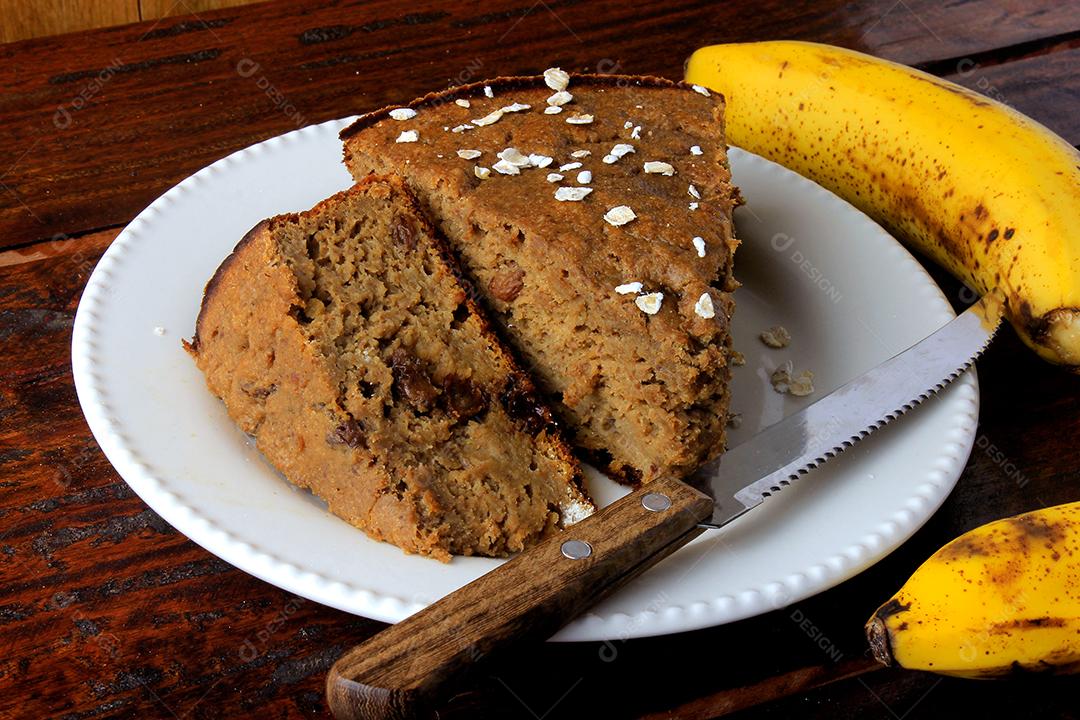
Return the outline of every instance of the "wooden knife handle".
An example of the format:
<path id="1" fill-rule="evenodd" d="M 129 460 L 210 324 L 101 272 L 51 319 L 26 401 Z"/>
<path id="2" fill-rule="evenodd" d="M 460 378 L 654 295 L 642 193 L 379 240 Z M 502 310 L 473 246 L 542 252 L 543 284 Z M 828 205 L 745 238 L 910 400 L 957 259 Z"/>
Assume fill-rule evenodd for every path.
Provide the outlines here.
<path id="1" fill-rule="evenodd" d="M 700 534 L 697 524 L 712 513 L 713 499 L 678 480 L 657 480 L 523 553 L 416 614 L 384 630 L 344 654 L 329 671 L 326 691 L 330 708 L 338 720 L 393 720 L 418 717 L 430 712 L 444 695 L 439 691 L 451 685 L 461 674 L 503 647 L 517 641 L 542 641 L 610 592 Z"/>

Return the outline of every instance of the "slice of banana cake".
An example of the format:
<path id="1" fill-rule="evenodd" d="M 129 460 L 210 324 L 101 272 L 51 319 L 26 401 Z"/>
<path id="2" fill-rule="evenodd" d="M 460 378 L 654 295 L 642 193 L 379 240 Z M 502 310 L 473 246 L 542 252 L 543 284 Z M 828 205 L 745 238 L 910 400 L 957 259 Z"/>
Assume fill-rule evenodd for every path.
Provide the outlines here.
<path id="1" fill-rule="evenodd" d="M 230 416 L 243 431 L 254 436 L 261 451 L 289 480 L 326 500 L 332 512 L 371 535 L 412 552 L 448 559 L 452 554 L 504 556 L 590 514 L 594 507 L 581 489 L 579 468 L 549 411 L 537 400 L 531 384 L 493 334 L 443 244 L 400 179 L 368 177 L 352 189 L 325 200 L 309 211 L 265 220 L 246 235 L 207 285 L 193 340 L 187 344 L 211 391 L 223 400 Z"/>
<path id="2" fill-rule="evenodd" d="M 730 182 L 723 125 L 723 98 L 707 90 L 652 77 L 572 75 L 552 67 L 543 76 L 502 78 L 457 88 L 366 115 L 342 132 L 347 166 L 357 180 L 374 173 L 401 173 L 458 255 L 504 338 L 514 346 L 580 449 L 610 475 L 628 481 L 648 481 L 664 475 L 684 476 L 722 450 L 728 400 L 728 362 L 734 240 L 731 219 L 738 193 Z"/>

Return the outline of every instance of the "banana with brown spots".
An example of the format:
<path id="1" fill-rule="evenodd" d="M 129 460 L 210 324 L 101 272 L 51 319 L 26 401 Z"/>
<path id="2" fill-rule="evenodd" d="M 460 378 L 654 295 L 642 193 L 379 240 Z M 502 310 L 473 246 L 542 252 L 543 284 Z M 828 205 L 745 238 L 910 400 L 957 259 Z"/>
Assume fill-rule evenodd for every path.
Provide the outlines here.
<path id="1" fill-rule="evenodd" d="M 1024 341 L 1047 360 L 1080 370 L 1080 153 L 1058 135 L 1002 103 L 917 70 L 834 46 L 791 41 L 716 45 L 697 50 L 688 61 L 685 80 L 722 92 L 727 98 L 727 131 L 730 142 L 795 170 L 845 198 L 981 294 L 997 286 L 1005 292 L 1008 316 Z"/>
<path id="2" fill-rule="evenodd" d="M 1080 503 L 1069 503 L 1001 520 L 976 528 L 945 545 L 918 569 L 896 595 L 877 610 L 865 627 L 875 657 L 883 664 L 964 677 L 988 677 L 1030 672 L 1073 673 L 1080 671 Z"/>

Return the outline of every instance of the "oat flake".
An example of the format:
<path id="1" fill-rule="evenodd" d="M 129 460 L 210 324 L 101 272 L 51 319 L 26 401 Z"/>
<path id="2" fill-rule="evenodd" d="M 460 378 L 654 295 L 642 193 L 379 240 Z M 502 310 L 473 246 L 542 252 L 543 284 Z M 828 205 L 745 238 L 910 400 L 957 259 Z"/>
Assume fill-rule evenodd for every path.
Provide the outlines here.
<path id="1" fill-rule="evenodd" d="M 583 158 L 591 155 L 591 151 L 582 149 L 584 150 L 578 150 L 571 153 L 571 157 L 578 158 Z"/>
<path id="2" fill-rule="evenodd" d="M 615 287 L 615 291 L 619 294 L 628 294 L 637 293 L 641 291 L 643 287 L 643 283 L 635 281 L 635 282 L 626 283 Z"/>
<path id="3" fill-rule="evenodd" d="M 483 91 L 484 91 L 485 96 L 489 98 L 493 98 L 494 94 L 492 88 L 489 86 L 485 86 Z"/>
<path id="4" fill-rule="evenodd" d="M 565 90 L 569 83 L 570 77 L 568 73 L 557 67 L 553 67 L 545 70 L 543 74 L 546 85 L 553 90 L 557 91 L 561 91 Z"/>
<path id="5" fill-rule="evenodd" d="M 555 93 L 548 97 L 546 101 L 547 104 L 553 106 L 562 106 L 572 101 L 573 97 L 570 93 L 563 90 Z"/>
<path id="6" fill-rule="evenodd" d="M 489 168 L 481 166 L 474 166 L 474 175 L 481 180 L 486 179 L 490 177 L 491 171 Z"/>
<path id="7" fill-rule="evenodd" d="M 594 118 L 592 114 L 583 114 L 581 115 L 574 115 L 567 118 L 566 121 L 569 124 L 589 124 L 593 122 Z"/>
<path id="8" fill-rule="evenodd" d="M 416 111 L 410 108 L 395 108 L 389 112 L 389 116 L 394 119 L 400 121 L 408 120 L 416 117 L 417 113 Z"/>
<path id="9" fill-rule="evenodd" d="M 460 98 L 455 100 L 455 104 L 463 108 L 470 108 L 471 104 L 469 100 Z"/>
<path id="10" fill-rule="evenodd" d="M 455 133 L 459 133 L 463 132 L 467 130 L 474 129 L 475 126 L 470 124 L 462 124 L 464 125 L 459 125 L 453 128 L 451 132 Z"/>
<path id="11" fill-rule="evenodd" d="M 778 325 L 761 332 L 759 336 L 762 342 L 767 346 L 771 348 L 778 349 L 785 348 L 790 344 L 791 338 L 790 334 L 785 327 Z"/>
<path id="12" fill-rule="evenodd" d="M 635 300 L 635 304 L 645 313 L 651 315 L 657 314 L 661 308 L 664 295 L 661 291 L 647 294 L 638 296 Z"/>
<path id="13" fill-rule="evenodd" d="M 706 255 L 706 245 L 702 237 L 697 237 L 692 238 L 692 242 L 696 250 L 699 257 L 704 258 Z"/>
<path id="14" fill-rule="evenodd" d="M 531 164 L 530 157 L 523 154 L 516 148 L 512 147 L 508 147 L 498 153 L 497 156 L 500 160 L 519 168 L 524 167 L 529 167 Z"/>
<path id="15" fill-rule="evenodd" d="M 503 109 L 498 109 L 481 118 L 471 121 L 477 126 L 486 126 L 494 123 L 501 119 L 504 113 Z"/>
<path id="16" fill-rule="evenodd" d="M 582 162 L 572 162 L 560 166 L 559 170 L 564 172 L 577 169 L 582 167 Z"/>
<path id="17" fill-rule="evenodd" d="M 540 168 L 547 168 L 553 161 L 552 157 L 539 154 L 530 154 L 528 157 L 529 162 L 533 167 Z"/>
<path id="18" fill-rule="evenodd" d="M 473 149 L 460 149 L 455 152 L 460 158 L 468 160 L 476 159 L 482 155 L 481 151 Z"/>
<path id="19" fill-rule="evenodd" d="M 692 85 L 692 89 L 696 92 L 704 96 L 709 97 L 711 93 L 707 89 L 699 85 Z"/>
<path id="20" fill-rule="evenodd" d="M 562 107 L 558 106 L 550 105 L 545 108 L 544 113 L 549 115 L 558 114 L 562 112 Z"/>
<path id="21" fill-rule="evenodd" d="M 524 111 L 530 109 L 532 105 L 520 103 L 516 102 L 512 104 L 501 108 L 502 112 L 507 113 L 511 113 Z"/>
<path id="22" fill-rule="evenodd" d="M 697 301 L 694 308 L 695 314 L 705 319 L 712 319 L 715 315 L 715 310 L 711 296 L 706 292 L 701 295 Z"/>
<path id="23" fill-rule="evenodd" d="M 579 172 L 577 176 L 577 182 L 580 184 L 589 184 L 592 180 L 592 171 L 584 170 Z"/>
<path id="24" fill-rule="evenodd" d="M 580 187 L 559 187 L 555 193 L 555 199 L 559 201 L 582 201 L 588 194 L 592 192 L 592 188 Z"/>
<path id="25" fill-rule="evenodd" d="M 634 220 L 637 216 L 629 206 L 622 205 L 611 208 L 604 216 L 604 220 L 610 224 L 617 227 L 628 223 Z"/>
<path id="26" fill-rule="evenodd" d="M 697 199 L 702 198 L 699 192 L 692 183 L 688 188 L 688 194 Z"/>
<path id="27" fill-rule="evenodd" d="M 699 145 L 695 145 L 690 147 L 690 152 L 692 155 L 699 156 L 703 154 L 702 150 Z"/>
<path id="28" fill-rule="evenodd" d="M 417 142 L 419 137 L 418 132 L 414 130 L 409 130 L 407 131 L 402 131 L 395 141 L 397 143 L 408 143 Z"/>
<path id="29" fill-rule="evenodd" d="M 493 165 L 492 168 L 501 174 L 510 175 L 520 175 L 520 170 L 518 166 L 504 159 L 501 159 Z"/>
<path id="30" fill-rule="evenodd" d="M 665 176 L 672 176 L 675 172 L 674 167 L 669 163 L 658 161 L 649 161 L 644 163 L 643 167 L 645 172 L 651 174 L 661 174 Z"/>
<path id="31" fill-rule="evenodd" d="M 546 175 L 546 180 L 553 183 L 558 182 L 564 179 L 564 175 L 557 173 L 553 172 Z"/>

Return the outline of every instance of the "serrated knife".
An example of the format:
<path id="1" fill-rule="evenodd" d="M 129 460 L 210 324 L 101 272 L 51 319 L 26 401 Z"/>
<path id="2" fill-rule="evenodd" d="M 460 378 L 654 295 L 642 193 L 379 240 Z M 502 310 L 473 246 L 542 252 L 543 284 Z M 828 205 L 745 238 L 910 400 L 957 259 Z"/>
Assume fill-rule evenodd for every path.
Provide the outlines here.
<path id="1" fill-rule="evenodd" d="M 930 397 L 968 369 L 992 339 L 1001 319 L 1002 297 L 996 290 L 928 337 L 741 444 L 699 470 L 690 480 L 662 479 L 650 483 L 559 534 L 522 553 L 496 569 L 346 652 L 329 671 L 326 697 L 338 719 L 412 718 L 425 715 L 464 672 L 512 642 L 544 640 L 580 613 L 709 528 L 719 528 L 757 506 L 797 478 Z"/>

